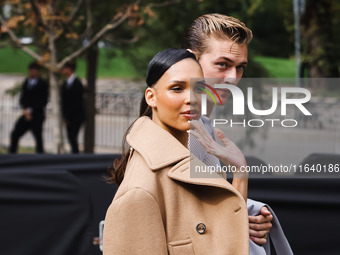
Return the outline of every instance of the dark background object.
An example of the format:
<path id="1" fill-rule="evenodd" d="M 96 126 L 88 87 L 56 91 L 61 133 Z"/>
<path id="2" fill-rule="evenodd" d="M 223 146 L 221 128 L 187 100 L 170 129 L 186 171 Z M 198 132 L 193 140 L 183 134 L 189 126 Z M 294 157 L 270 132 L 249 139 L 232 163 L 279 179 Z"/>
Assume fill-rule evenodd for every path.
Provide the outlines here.
<path id="1" fill-rule="evenodd" d="M 105 213 L 115 194 L 117 186 L 106 183 L 107 167 L 112 166 L 113 159 L 119 155 L 107 155 L 0 155 L 0 247 L 1 255 L 29 255 L 50 254 L 54 255 L 101 254 L 99 247 L 92 244 L 93 238 L 98 236 L 98 223 L 105 218 Z M 305 179 L 300 177 L 286 179 L 254 178 L 249 180 L 249 197 L 270 205 L 278 217 L 295 254 L 300 255 L 336 255 L 340 254 L 340 249 L 338 245 L 338 231 L 340 227 L 340 178 L 334 178 L 323 179 L 313 178 Z M 338 159 L 339 155 L 324 154 L 317 157 L 323 159 L 333 158 Z"/>
<path id="2" fill-rule="evenodd" d="M 117 189 L 116 185 L 109 185 L 106 180 L 107 167 L 112 166 L 113 159 L 120 155 L 0 155 L 0 255 L 36 255 L 43 254 L 56 255 L 101 254 L 99 247 L 92 244 L 93 238 L 99 236 L 98 223 L 104 219 L 107 208 L 111 202 Z"/>

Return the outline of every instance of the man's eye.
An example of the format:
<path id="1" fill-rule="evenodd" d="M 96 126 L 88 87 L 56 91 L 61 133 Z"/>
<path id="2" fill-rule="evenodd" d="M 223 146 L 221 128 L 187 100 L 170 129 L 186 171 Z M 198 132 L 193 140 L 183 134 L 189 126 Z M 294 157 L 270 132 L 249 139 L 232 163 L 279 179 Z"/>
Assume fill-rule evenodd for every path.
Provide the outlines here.
<path id="1" fill-rule="evenodd" d="M 240 71 L 244 71 L 246 67 L 244 66 L 239 66 L 236 68 Z"/>
<path id="2" fill-rule="evenodd" d="M 197 93 L 203 93 L 203 91 L 204 87 L 202 86 L 198 86 L 194 87 L 194 92 Z"/>
<path id="3" fill-rule="evenodd" d="M 227 66 L 226 63 L 222 62 L 216 64 L 218 65 L 218 66 L 223 68 Z"/>

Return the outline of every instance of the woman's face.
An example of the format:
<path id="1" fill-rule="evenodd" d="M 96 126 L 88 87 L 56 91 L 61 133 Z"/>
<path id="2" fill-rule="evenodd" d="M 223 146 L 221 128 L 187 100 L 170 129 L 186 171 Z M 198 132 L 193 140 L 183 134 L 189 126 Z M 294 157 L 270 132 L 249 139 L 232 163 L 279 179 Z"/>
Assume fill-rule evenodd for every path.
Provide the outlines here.
<path id="1" fill-rule="evenodd" d="M 178 62 L 169 68 L 152 88 L 148 88 L 146 94 L 146 98 L 149 105 L 153 106 L 153 115 L 152 119 L 158 124 L 171 133 L 178 131 L 184 131 L 189 130 L 190 126 L 187 120 L 194 119 L 199 119 L 200 115 L 200 93 L 202 91 L 197 88 L 201 84 L 190 84 L 190 78 L 199 78 L 195 81 L 203 81 L 203 73 L 198 63 L 194 59 L 187 58 Z"/>

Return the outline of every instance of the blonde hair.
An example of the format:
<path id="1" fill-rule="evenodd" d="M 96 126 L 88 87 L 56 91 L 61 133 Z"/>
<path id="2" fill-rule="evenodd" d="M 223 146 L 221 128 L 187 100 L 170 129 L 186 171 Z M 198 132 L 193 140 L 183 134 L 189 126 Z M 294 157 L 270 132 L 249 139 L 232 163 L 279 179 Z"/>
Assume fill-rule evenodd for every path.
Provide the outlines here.
<path id="1" fill-rule="evenodd" d="M 209 38 L 213 37 L 217 39 L 224 40 L 230 40 L 236 43 L 241 44 L 249 44 L 253 37 L 252 32 L 249 28 L 246 27 L 244 23 L 233 17 L 215 13 L 203 15 L 196 19 L 188 28 L 183 41 L 182 47 L 186 49 L 191 49 L 199 57 L 209 49 L 206 42 Z"/>

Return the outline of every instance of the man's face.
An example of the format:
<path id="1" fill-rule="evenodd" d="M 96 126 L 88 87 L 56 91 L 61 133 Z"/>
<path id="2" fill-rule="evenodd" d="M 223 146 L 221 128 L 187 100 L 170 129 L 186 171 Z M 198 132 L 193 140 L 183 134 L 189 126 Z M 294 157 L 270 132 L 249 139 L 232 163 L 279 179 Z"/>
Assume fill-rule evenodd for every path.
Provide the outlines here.
<path id="1" fill-rule="evenodd" d="M 240 44 L 227 40 L 216 39 L 212 37 L 208 39 L 207 44 L 208 48 L 206 52 L 201 55 L 199 59 L 199 62 L 203 70 L 204 76 L 206 80 L 209 84 L 226 83 L 237 85 L 243 74 L 244 70 L 247 65 L 247 44 Z M 220 96 L 224 104 L 227 100 L 230 94 L 229 90 L 216 89 Z"/>
<path id="2" fill-rule="evenodd" d="M 64 77 L 69 77 L 72 73 L 72 69 L 71 69 L 68 67 L 63 67 L 61 70 L 62 75 L 66 76 Z"/>
<path id="3" fill-rule="evenodd" d="M 33 78 L 31 79 L 37 78 L 39 74 L 39 70 L 34 68 L 30 68 L 32 69 L 29 69 L 28 74 L 29 78 Z"/>

